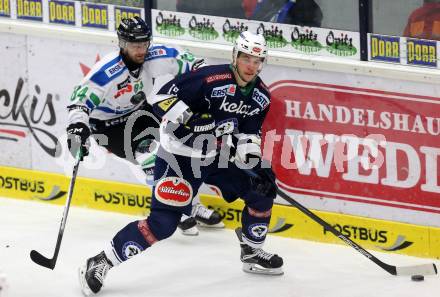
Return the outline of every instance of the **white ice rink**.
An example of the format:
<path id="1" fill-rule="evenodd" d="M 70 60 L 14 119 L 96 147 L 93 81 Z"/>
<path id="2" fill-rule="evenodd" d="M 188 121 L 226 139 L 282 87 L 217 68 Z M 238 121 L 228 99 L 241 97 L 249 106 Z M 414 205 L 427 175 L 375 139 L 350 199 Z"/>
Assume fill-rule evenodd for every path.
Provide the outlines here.
<path id="1" fill-rule="evenodd" d="M 285 264 L 283 276 L 270 276 L 252 275 L 242 272 L 239 257 L 239 245 L 232 230 L 201 230 L 199 237 L 186 237 L 177 232 L 169 239 L 154 246 L 146 252 L 110 271 L 104 289 L 98 296 L 175 297 L 374 297 L 440 297 L 440 279 L 439 275 L 425 277 L 425 282 L 412 282 L 409 277 L 393 277 L 351 248 L 341 245 L 322 244 L 273 236 L 268 236 L 265 249 L 283 256 Z M 77 267 L 88 257 L 96 254 L 116 231 L 137 217 L 71 207 L 58 262 L 54 271 L 36 265 L 29 258 L 29 250 L 36 249 L 48 258 L 52 256 L 63 208 L 39 203 L 0 198 L 0 270 L 7 275 L 10 287 L 8 297 L 52 297 L 82 296 L 77 279 Z M 399 266 L 428 263 L 433 260 L 373 252 L 383 261 Z M 433 261 L 439 266 L 439 261 Z"/>

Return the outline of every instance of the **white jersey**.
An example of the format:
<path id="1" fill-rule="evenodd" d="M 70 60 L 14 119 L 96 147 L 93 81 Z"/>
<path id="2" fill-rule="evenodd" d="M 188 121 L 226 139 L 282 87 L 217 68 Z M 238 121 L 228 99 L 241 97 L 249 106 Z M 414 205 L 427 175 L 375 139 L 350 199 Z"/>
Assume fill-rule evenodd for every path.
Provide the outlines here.
<path id="1" fill-rule="evenodd" d="M 108 120 L 117 118 L 129 113 L 139 108 L 144 105 L 152 92 L 155 83 L 159 80 L 165 82 L 177 75 L 190 71 L 194 67 L 204 62 L 200 59 L 195 59 L 193 55 L 178 48 L 161 45 L 155 45 L 150 47 L 144 63 L 140 73 L 137 77 L 133 76 L 124 63 L 119 51 L 112 52 L 96 63 L 88 74 L 74 90 L 69 105 L 68 125 L 72 123 L 81 122 L 89 126 L 89 118 L 100 120 Z M 165 81 L 163 77 L 168 77 Z"/>

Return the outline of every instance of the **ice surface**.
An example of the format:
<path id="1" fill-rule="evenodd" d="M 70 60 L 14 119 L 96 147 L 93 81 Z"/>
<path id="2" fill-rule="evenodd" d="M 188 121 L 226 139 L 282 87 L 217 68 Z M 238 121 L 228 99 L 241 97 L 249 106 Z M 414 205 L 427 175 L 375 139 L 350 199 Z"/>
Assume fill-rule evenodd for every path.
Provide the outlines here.
<path id="1" fill-rule="evenodd" d="M 178 231 L 169 239 L 155 245 L 144 253 L 110 271 L 103 290 L 98 296 L 190 297 L 416 297 L 431 297 L 440 296 L 440 276 L 426 276 L 424 282 L 412 282 L 409 277 L 396 277 L 390 275 L 351 248 L 341 245 L 325 244 L 268 236 L 264 250 L 277 253 L 283 257 L 285 264 L 283 276 L 265 276 L 242 273 L 239 257 L 239 245 L 232 230 L 210 230 L 202 229 L 198 237 L 185 237 Z M 77 268 L 87 258 L 98 253 L 117 231 L 137 217 L 78 208 L 71 208 L 58 261 L 54 271 L 34 264 L 29 257 L 30 250 L 35 249 L 47 257 L 52 258 L 63 207 L 34 202 L 0 198 L 0 270 L 7 275 L 10 288 L 8 297 L 23 296 L 66 297 L 81 296 L 77 275 Z M 380 259 L 392 265 L 402 266 L 434 262 L 439 267 L 439 261 L 392 254 L 373 252 Z"/>

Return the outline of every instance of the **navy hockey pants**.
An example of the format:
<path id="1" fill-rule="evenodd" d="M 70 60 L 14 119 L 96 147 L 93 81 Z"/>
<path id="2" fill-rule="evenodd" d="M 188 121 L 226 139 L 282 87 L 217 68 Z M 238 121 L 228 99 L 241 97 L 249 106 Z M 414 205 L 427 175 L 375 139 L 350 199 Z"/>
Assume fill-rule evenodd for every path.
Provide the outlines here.
<path id="1" fill-rule="evenodd" d="M 202 183 L 210 184 L 218 188 L 226 201 L 231 202 L 240 197 L 244 200 L 245 204 L 242 214 L 242 225 L 243 239 L 248 245 L 259 247 L 263 244 L 268 230 L 274 198 L 261 195 L 251 189 L 249 178 L 245 171 L 239 168 L 233 163 L 229 162 L 227 168 L 218 168 L 218 158 L 204 161 L 208 163 L 213 161 L 210 165 L 200 166 L 199 160 L 188 157 L 170 154 L 160 148 L 157 156 L 155 168 L 155 185 L 153 189 L 151 212 L 147 219 L 132 222 L 118 232 L 112 240 L 113 251 L 121 262 L 128 259 L 149 247 L 156 242 L 169 237 L 174 233 L 180 220 L 182 213 L 189 215 L 191 211 L 191 201 L 196 195 Z"/>

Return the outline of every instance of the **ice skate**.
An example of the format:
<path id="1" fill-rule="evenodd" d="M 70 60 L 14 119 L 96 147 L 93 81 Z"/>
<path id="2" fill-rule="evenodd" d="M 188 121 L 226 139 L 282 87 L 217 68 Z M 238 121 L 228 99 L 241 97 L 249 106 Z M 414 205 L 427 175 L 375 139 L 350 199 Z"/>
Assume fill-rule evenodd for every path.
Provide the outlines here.
<path id="1" fill-rule="evenodd" d="M 94 257 L 88 259 L 86 264 L 79 268 L 79 278 L 82 291 L 85 296 L 89 296 L 93 294 L 97 294 L 101 289 L 103 285 L 104 280 L 109 269 L 113 267 L 112 263 L 108 259 L 103 251 Z"/>
<path id="2" fill-rule="evenodd" d="M 199 233 L 199 232 L 197 228 L 197 223 L 196 221 L 193 217 L 189 217 L 185 215 L 182 215 L 181 221 L 179 222 L 178 227 L 181 231 L 183 235 L 193 236 L 197 236 Z"/>
<path id="3" fill-rule="evenodd" d="M 194 217 L 199 225 L 202 227 L 211 228 L 224 228 L 225 226 L 223 222 L 222 221 L 222 216 L 217 212 L 211 209 L 206 208 L 205 206 L 199 203 L 195 205 L 193 205 L 192 213 L 192 217 Z"/>
<path id="4" fill-rule="evenodd" d="M 241 228 L 237 228 L 235 231 L 238 238 L 240 242 L 241 254 L 240 258 L 243 263 L 243 271 L 250 273 L 272 275 L 281 275 L 284 273 L 282 269 L 283 263 L 283 259 L 277 255 L 269 253 L 260 248 L 254 248 L 250 246 L 243 242 L 242 237 L 242 232 Z"/>

